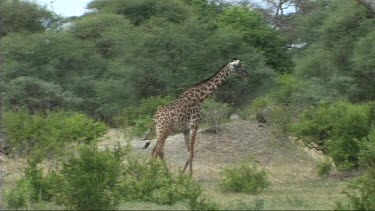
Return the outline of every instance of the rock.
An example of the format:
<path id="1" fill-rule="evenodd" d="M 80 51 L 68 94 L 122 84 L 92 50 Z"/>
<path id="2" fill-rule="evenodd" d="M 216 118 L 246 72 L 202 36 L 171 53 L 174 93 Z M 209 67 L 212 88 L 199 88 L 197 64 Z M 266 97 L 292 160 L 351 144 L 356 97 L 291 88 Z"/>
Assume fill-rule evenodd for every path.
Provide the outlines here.
<path id="1" fill-rule="evenodd" d="M 230 117 L 231 120 L 240 120 L 240 116 L 236 114 L 231 114 Z"/>

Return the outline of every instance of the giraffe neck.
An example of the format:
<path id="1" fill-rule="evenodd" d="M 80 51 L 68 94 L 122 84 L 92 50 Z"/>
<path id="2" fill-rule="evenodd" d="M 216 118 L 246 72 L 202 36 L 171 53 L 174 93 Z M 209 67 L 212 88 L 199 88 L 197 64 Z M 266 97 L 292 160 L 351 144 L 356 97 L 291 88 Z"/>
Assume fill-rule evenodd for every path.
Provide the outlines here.
<path id="1" fill-rule="evenodd" d="M 210 96 L 219 88 L 228 77 L 230 75 L 231 71 L 228 67 L 229 66 L 226 66 L 223 68 L 210 78 L 198 84 L 193 86 L 181 94 L 179 98 L 182 99 L 186 99 L 190 101 L 201 102 L 202 102 Z"/>

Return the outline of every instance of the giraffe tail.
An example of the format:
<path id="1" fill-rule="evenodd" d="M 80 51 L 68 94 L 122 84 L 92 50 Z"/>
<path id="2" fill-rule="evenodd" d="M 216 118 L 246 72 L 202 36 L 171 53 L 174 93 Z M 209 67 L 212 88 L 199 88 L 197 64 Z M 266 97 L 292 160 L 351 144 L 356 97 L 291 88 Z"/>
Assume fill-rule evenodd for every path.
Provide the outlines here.
<path id="1" fill-rule="evenodd" d="M 140 140 L 148 140 L 145 144 L 143 148 L 144 149 L 148 148 L 151 142 L 151 139 L 155 132 L 155 123 L 153 122 L 150 128 Z"/>

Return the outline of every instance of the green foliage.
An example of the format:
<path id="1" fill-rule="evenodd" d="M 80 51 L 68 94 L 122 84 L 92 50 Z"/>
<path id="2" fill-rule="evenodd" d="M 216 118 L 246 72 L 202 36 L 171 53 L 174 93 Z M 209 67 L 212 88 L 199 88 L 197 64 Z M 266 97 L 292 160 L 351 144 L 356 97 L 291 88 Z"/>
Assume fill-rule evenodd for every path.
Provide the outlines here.
<path id="1" fill-rule="evenodd" d="M 279 72 L 289 72 L 292 67 L 292 63 L 289 57 L 285 51 L 285 41 L 280 38 L 277 34 L 275 30 L 265 24 L 261 14 L 244 6 L 232 6 L 227 9 L 219 16 L 218 21 L 218 27 L 224 29 L 229 29 L 237 32 L 241 34 L 243 39 L 246 44 L 256 47 L 264 51 L 264 55 L 266 59 L 265 62 L 273 68 Z"/>
<path id="2" fill-rule="evenodd" d="M 257 194 L 261 192 L 270 185 L 270 181 L 269 181 L 267 172 L 264 170 L 259 170 L 257 166 L 251 163 L 245 163 L 237 167 L 226 167 L 221 173 L 221 181 L 220 185 L 224 191 L 237 192 L 241 192 L 253 194 Z"/>
<path id="3" fill-rule="evenodd" d="M 326 160 L 323 160 L 318 163 L 317 162 L 316 169 L 317 173 L 319 177 L 323 177 L 329 175 L 329 174 L 332 170 L 333 167 L 331 161 L 328 159 L 324 159 Z"/>
<path id="4" fill-rule="evenodd" d="M 43 169 L 35 162 L 31 161 L 25 171 L 23 178 L 17 182 L 15 187 L 6 192 L 6 207 L 12 209 L 16 209 L 20 208 L 25 209 L 38 202 L 51 202 L 69 209 L 115 209 L 120 202 L 145 201 L 168 205 L 172 205 L 178 202 L 185 202 L 191 210 L 219 210 L 218 205 L 204 196 L 202 188 L 198 182 L 194 181 L 192 177 L 182 174 L 175 175 L 166 170 L 164 162 L 158 160 L 154 161 L 130 154 L 129 148 L 122 149 L 116 147 L 114 151 L 104 151 L 100 150 L 94 145 L 85 145 L 80 147 L 78 151 L 74 151 L 70 154 L 70 158 L 66 159 L 61 166 L 42 175 Z"/>
<path id="5" fill-rule="evenodd" d="M 152 117 L 150 117 L 146 116 L 146 117 L 141 118 L 134 121 L 134 126 L 130 127 L 127 134 L 128 134 L 129 137 L 139 137 L 143 135 L 144 135 L 144 133 L 152 127 Z"/>
<path id="6" fill-rule="evenodd" d="M 348 190 L 345 193 L 349 199 L 345 202 L 336 202 L 336 210 L 375 210 L 375 170 L 371 168 L 368 172 L 356 179 L 348 186 Z"/>
<path id="7" fill-rule="evenodd" d="M 121 156 L 115 153 L 107 151 L 100 151 L 94 146 L 84 146 L 80 148 L 78 156 L 74 156 L 64 163 L 63 167 L 60 173 L 61 180 L 59 181 L 60 185 L 54 192 L 55 195 L 58 194 L 57 200 L 63 203 L 67 207 L 71 209 L 92 209 L 96 210 L 113 209 L 119 204 L 120 196 L 117 190 L 118 186 L 118 182 L 121 174 L 122 162 Z"/>
<path id="8" fill-rule="evenodd" d="M 169 96 L 161 97 L 163 96 L 153 96 L 155 97 L 150 97 L 142 100 L 140 104 L 137 106 L 132 106 L 125 109 L 123 111 L 119 118 L 117 120 L 119 125 L 126 126 L 132 126 L 136 125 L 137 121 L 140 119 L 148 117 L 152 117 L 160 106 L 166 105 L 171 102 L 173 98 Z"/>
<path id="9" fill-rule="evenodd" d="M 229 208 L 226 209 L 241 210 L 263 210 L 264 208 L 264 200 L 262 199 L 255 199 L 254 201 L 250 202 L 245 202 L 241 200 L 239 200 L 227 207 Z"/>
<path id="10" fill-rule="evenodd" d="M 296 76 L 285 74 L 287 75 L 283 75 L 276 79 L 277 80 L 278 88 L 279 89 L 275 90 L 269 94 L 271 99 L 276 103 L 281 105 L 285 105 L 287 106 L 292 104 L 298 102 L 298 99 L 296 99 L 298 95 L 297 94 L 303 85 L 304 85 L 302 81 L 295 77 Z"/>
<path id="11" fill-rule="evenodd" d="M 4 0 L 0 2 L 0 23 L 1 27 L 0 34 L 0 38 L 6 35 L 11 33 L 30 32 L 32 33 L 44 31 L 46 28 L 46 23 L 51 22 L 54 18 L 51 12 L 33 2 L 25 1 L 16 1 Z"/>
<path id="12" fill-rule="evenodd" d="M 123 18 L 121 15 L 111 14 L 99 14 L 90 15 L 82 19 L 75 21 L 73 25 L 70 30 L 75 36 L 83 40 L 89 41 L 94 43 L 96 48 L 103 57 L 108 58 L 113 58 L 126 54 L 126 51 L 129 45 L 131 35 L 130 35 L 129 31 L 131 31 L 131 25 L 128 20 Z"/>
<path id="13" fill-rule="evenodd" d="M 150 162 L 143 158 L 129 158 L 126 166 L 124 170 L 124 178 L 122 182 L 122 193 L 126 200 L 129 201 L 139 200 L 142 201 L 150 201 L 162 204 L 173 204 L 180 200 L 182 200 L 184 196 L 184 184 L 188 178 L 181 175 L 176 178 L 172 178 L 172 176 L 166 169 L 164 164 L 160 161 Z"/>
<path id="14" fill-rule="evenodd" d="M 16 186 L 7 193 L 6 198 L 7 208 L 28 208 L 32 203 L 41 202 L 52 202 L 63 205 L 68 208 L 75 209 L 111 209 L 115 208 L 119 201 L 119 194 L 117 190 L 118 179 L 121 173 L 121 156 L 122 152 L 118 150 L 116 152 L 100 151 L 93 145 L 87 145 L 80 148 L 78 152 L 67 160 L 59 170 L 51 170 L 47 175 L 42 173 L 42 169 L 38 167 L 36 162 L 31 161 L 25 171 L 24 177 L 16 183 Z"/>
<path id="15" fill-rule="evenodd" d="M 6 94 L 5 99 L 8 103 L 10 107 L 24 107 L 31 111 L 35 112 L 39 112 L 55 110 L 59 108 L 73 108 L 80 104 L 81 99 L 73 96 L 71 92 L 65 91 L 58 85 L 35 78 L 29 77 L 19 77 L 7 83 L 7 90 Z"/>
<path id="16" fill-rule="evenodd" d="M 302 15 L 296 15 L 297 44 L 302 44 L 295 59 L 296 65 L 295 72 L 299 77 L 313 84 L 316 90 L 321 89 L 318 94 L 324 98 L 339 99 L 349 99 L 359 101 L 364 101 L 373 100 L 373 74 L 368 68 L 374 65 L 373 59 L 370 59 L 373 53 L 373 43 L 374 33 L 373 12 L 370 6 L 366 6 L 366 3 L 361 1 L 349 1 L 332 0 L 328 1 L 321 1 L 309 2 L 310 11 Z"/>
<path id="17" fill-rule="evenodd" d="M 202 117 L 203 123 L 207 123 L 209 127 L 208 131 L 217 132 L 220 128 L 220 124 L 226 119 L 227 119 L 229 114 L 232 109 L 229 104 L 218 102 L 212 99 L 211 99 L 204 101 L 204 102 L 202 106 L 202 113 L 203 119 Z"/>
<path id="18" fill-rule="evenodd" d="M 51 187 L 49 181 L 44 179 L 42 170 L 37 166 L 37 162 L 29 161 L 27 168 L 24 171 L 24 175 L 21 180 L 17 181 L 14 187 L 6 192 L 5 197 L 5 201 L 6 207 L 12 209 L 27 208 L 34 203 L 41 201 L 49 200 L 51 197 L 50 193 L 48 192 Z"/>
<path id="19" fill-rule="evenodd" d="M 121 193 L 123 198 L 127 201 L 148 201 L 163 204 L 172 205 L 179 201 L 183 201 L 187 200 L 188 205 L 191 209 L 210 210 L 218 210 L 218 205 L 207 199 L 203 194 L 201 186 L 190 177 L 182 174 L 175 175 L 167 171 L 164 163 L 160 160 L 150 161 L 140 157 L 129 157 L 127 159 L 127 163 L 124 168 L 123 177 L 121 184 Z"/>
<path id="20" fill-rule="evenodd" d="M 20 152 L 30 152 L 38 154 L 43 157 L 49 155 L 53 155 L 64 152 L 64 146 L 68 146 L 68 144 L 76 142 L 79 143 L 93 143 L 106 132 L 107 128 L 103 123 L 97 122 L 89 118 L 85 115 L 62 111 L 55 112 L 51 112 L 46 115 L 35 113 L 37 114 L 30 114 L 26 111 L 20 111 L 16 112 L 12 111 L 8 111 L 5 115 L 4 122 L 4 131 L 9 139 L 10 148 L 14 148 Z"/>
<path id="21" fill-rule="evenodd" d="M 268 107 L 272 106 L 271 105 L 271 101 L 269 97 L 267 96 L 263 96 L 265 97 L 259 97 L 252 101 L 251 105 L 248 109 L 248 115 L 252 113 L 257 113 L 262 111 Z"/>
<path id="22" fill-rule="evenodd" d="M 373 124 L 372 128 L 367 137 L 363 137 L 359 142 L 358 144 L 359 146 L 359 160 L 361 165 L 368 168 L 372 168 L 375 167 L 375 129 Z"/>
<path id="23" fill-rule="evenodd" d="M 372 115 L 373 108 L 373 104 L 353 104 L 346 102 L 337 102 L 332 104 L 326 103 L 316 108 L 310 109 L 306 111 L 298 122 L 293 125 L 293 130 L 298 136 L 302 136 L 308 144 L 311 142 L 317 145 L 322 150 L 330 155 L 339 169 L 349 169 L 358 166 L 358 156 L 359 150 L 358 141 L 369 134 L 371 126 L 374 122 Z"/>
<path id="24" fill-rule="evenodd" d="M 33 202 L 32 198 L 36 196 L 37 196 L 37 194 L 33 189 L 29 181 L 25 179 L 24 179 L 20 181 L 19 181 L 14 188 L 10 190 L 5 192 L 4 200 L 5 204 L 5 207 L 9 209 L 18 209 L 22 208 L 29 207 L 32 202 Z"/>
<path id="25" fill-rule="evenodd" d="M 92 9 L 94 8 L 100 11 L 105 12 L 110 12 L 123 15 L 128 19 L 135 25 L 139 25 L 153 17 L 162 17 L 168 21 L 172 22 L 181 23 L 189 17 L 190 13 L 190 8 L 185 5 L 182 0 L 159 0 L 161 1 L 145 0 L 134 1 L 130 0 L 110 0 L 100 1 L 96 0 L 89 4 L 88 8 Z"/>
<path id="26" fill-rule="evenodd" d="M 218 15 L 225 11 L 229 14 L 231 10 L 229 5 L 221 2 L 169 0 L 155 1 L 151 0 L 131 1 L 114 0 L 116 1 L 92 1 L 88 7 L 96 10 L 80 18 L 70 20 L 69 24 L 59 28 L 51 28 L 47 31 L 33 34 L 19 33 L 7 34 L 1 41 L 0 49 L 5 58 L 1 73 L 7 89 L 6 102 L 8 107 L 30 107 L 35 100 L 39 110 L 46 111 L 51 104 L 53 108 L 74 109 L 115 126 L 123 109 L 131 109 L 138 105 L 142 99 L 154 96 L 177 96 L 188 87 L 212 75 L 234 56 L 241 59 L 242 63 L 251 65 L 252 75 L 248 80 L 231 77 L 217 94 L 218 101 L 232 103 L 236 106 L 245 104 L 268 88 L 275 71 L 263 63 L 271 56 L 259 49 L 266 45 L 262 42 L 256 45 L 249 44 L 243 35 L 227 27 L 216 27 Z M 277 39 L 277 33 L 260 20 L 259 14 L 251 12 L 249 17 L 256 17 L 256 29 L 251 37 L 259 32 L 258 39 L 275 44 Z M 27 83 L 39 87 L 38 91 L 28 90 L 24 91 Z M 247 21 L 235 23 L 237 28 L 247 28 Z M 247 11 L 240 11 L 247 18 Z M 281 45 L 276 44 L 276 48 L 282 49 Z M 264 47 L 271 51 L 271 47 Z M 146 118 L 138 117 L 134 120 Z M 278 55 L 274 58 L 282 58 Z"/>
<path id="27" fill-rule="evenodd" d="M 358 88 L 358 90 L 355 96 L 352 97 L 357 100 L 368 100 L 375 99 L 375 93 L 374 95 L 375 85 L 375 74 L 373 70 L 375 69 L 375 62 L 373 58 L 375 57 L 375 32 L 374 30 L 366 36 L 362 38 L 356 42 L 353 54 L 351 60 L 353 64 L 353 70 L 351 73 L 352 77 L 355 78 Z"/>
<path id="28" fill-rule="evenodd" d="M 131 106 L 123 110 L 121 114 L 115 118 L 115 124 L 119 126 L 125 127 L 129 127 L 128 130 L 129 134 L 128 135 L 132 137 L 137 137 L 145 133 L 151 126 L 152 122 L 152 118 L 155 113 L 160 106 L 166 105 L 172 101 L 172 98 L 168 96 L 165 97 L 157 96 L 155 97 L 150 97 L 142 100 L 139 106 L 135 107 Z"/>
<path id="29" fill-rule="evenodd" d="M 69 33 L 62 33 L 44 32 L 46 33 L 24 34 L 12 34 L 1 39 L 1 49 L 6 60 L 4 61 L 2 75 L 6 89 L 9 85 L 12 91 L 18 93 L 18 97 L 22 98 L 22 90 L 24 90 L 26 85 L 32 85 L 36 87 L 27 92 L 38 96 L 36 99 L 47 96 L 54 96 L 58 99 L 62 97 L 65 101 L 60 102 L 59 107 L 70 109 L 72 101 L 75 103 L 74 108 L 86 113 L 93 113 L 98 106 L 94 100 L 97 97 L 95 91 L 96 79 L 103 76 L 103 72 L 105 71 L 104 60 L 96 50 L 93 43 L 80 40 Z M 6 99 L 11 99 L 14 97 L 6 94 Z M 21 103 L 26 103 L 29 101 L 23 101 L 16 99 Z M 51 93 L 48 92 L 48 88 L 52 88 Z M 9 101 L 5 103 L 12 105 Z M 40 90 L 34 90 L 39 87 Z M 27 106 L 25 105 L 16 105 L 19 106 Z"/>

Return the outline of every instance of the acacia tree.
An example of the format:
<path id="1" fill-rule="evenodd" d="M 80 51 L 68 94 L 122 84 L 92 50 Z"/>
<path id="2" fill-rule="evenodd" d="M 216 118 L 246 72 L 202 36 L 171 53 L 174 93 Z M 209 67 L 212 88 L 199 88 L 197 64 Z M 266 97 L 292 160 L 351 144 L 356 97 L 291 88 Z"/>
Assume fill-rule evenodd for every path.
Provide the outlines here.
<path id="1" fill-rule="evenodd" d="M 4 36 L 13 33 L 24 32 L 28 32 L 32 33 L 41 32 L 45 30 L 48 24 L 53 22 L 54 18 L 53 14 L 50 12 L 34 3 L 23 1 L 0 0 L 0 42 Z M 3 70 L 4 56 L 0 51 L 0 152 L 5 144 L 4 140 L 5 138 L 2 132 L 2 128 L 4 105 L 4 91 Z"/>
<path id="2" fill-rule="evenodd" d="M 374 71 L 373 73 L 374 60 L 369 58 L 374 55 L 373 41 L 373 37 L 374 26 L 373 22 L 374 14 L 372 10 L 361 3 L 361 1 L 347 1 L 331 0 L 329 1 L 316 2 L 314 11 L 306 15 L 300 15 L 297 20 L 298 24 L 299 43 L 303 45 L 303 52 L 296 56 L 296 74 L 301 78 L 307 80 L 314 81 L 315 85 L 324 89 L 327 95 L 334 95 L 333 99 L 341 98 L 348 99 L 355 101 L 365 101 L 374 99 Z"/>
<path id="3" fill-rule="evenodd" d="M 255 47 L 262 51 L 265 58 L 265 63 L 275 70 L 281 73 L 290 72 L 293 66 L 289 56 L 288 57 L 286 46 L 286 42 L 278 35 L 277 31 L 273 29 L 265 23 L 262 16 L 259 12 L 252 10 L 245 6 L 232 6 L 227 9 L 219 16 L 218 21 L 218 25 L 220 29 L 229 29 L 241 35 L 244 42 L 248 45 Z"/>

